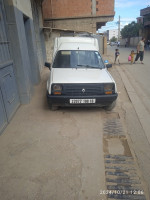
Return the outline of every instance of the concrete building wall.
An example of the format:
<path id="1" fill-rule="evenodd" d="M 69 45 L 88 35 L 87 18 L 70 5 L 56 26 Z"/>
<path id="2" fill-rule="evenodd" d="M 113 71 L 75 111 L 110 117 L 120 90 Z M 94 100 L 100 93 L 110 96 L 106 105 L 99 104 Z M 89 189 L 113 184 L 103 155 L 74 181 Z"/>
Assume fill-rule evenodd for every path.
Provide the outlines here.
<path id="1" fill-rule="evenodd" d="M 56 31 L 50 32 L 50 30 L 45 30 L 45 42 L 46 46 L 47 60 L 48 62 L 52 63 L 52 58 L 53 54 L 54 44 L 55 38 L 60 36 L 60 31 Z"/>
<path id="2" fill-rule="evenodd" d="M 143 31 L 143 37 L 145 37 L 146 41 L 149 40 L 150 40 L 150 25 L 149 27 L 145 27 Z"/>
<path id="3" fill-rule="evenodd" d="M 39 83 L 40 79 L 40 73 L 46 59 L 45 43 L 42 25 L 42 18 L 41 5 L 40 1 L 36 0 L 0 0 L 0 35 L 4 36 L 0 44 L 0 52 L 2 51 L 3 55 L 0 53 L 0 111 L 3 113 L 0 117 L 0 133 L 10 120 L 13 115 L 20 104 L 24 104 L 29 103 L 32 97 L 34 89 L 34 85 Z"/>
<path id="4" fill-rule="evenodd" d="M 120 45 L 123 46 L 128 45 L 126 46 L 133 47 L 137 47 L 137 45 L 141 39 L 143 37 L 131 37 L 133 38 L 129 38 L 121 39 L 120 41 Z"/>
<path id="5" fill-rule="evenodd" d="M 42 15 L 41 8 L 40 4 L 37 4 L 35 0 L 31 0 L 32 10 L 33 19 L 34 33 L 35 44 L 36 48 L 37 56 L 39 71 L 41 72 L 41 71 L 43 67 L 43 63 L 45 62 L 46 58 L 45 44 L 43 30 L 43 26 Z"/>
<path id="6" fill-rule="evenodd" d="M 141 24 L 142 23 L 144 27 L 144 28 L 141 32 L 143 33 L 141 34 L 144 38 L 145 36 L 146 42 L 149 40 L 150 40 L 150 7 L 148 6 L 149 7 L 140 10 L 140 15 L 142 16 L 136 19 L 142 18 Z"/>
<path id="7" fill-rule="evenodd" d="M 67 29 L 77 31 L 85 31 L 90 32 L 95 34 L 97 29 L 97 25 L 95 24 L 100 23 L 102 23 L 113 20 L 113 17 L 102 17 L 104 18 L 99 17 L 97 18 L 88 18 L 72 19 L 66 19 L 60 20 L 62 19 L 58 20 L 48 21 L 44 23 L 44 26 L 49 27 L 60 29 Z"/>
<path id="8" fill-rule="evenodd" d="M 141 37 L 133 37 L 131 38 L 130 39 L 130 46 L 136 47 L 139 42 L 141 39 Z"/>
<path id="9" fill-rule="evenodd" d="M 96 5 L 97 3 L 95 2 L 99 2 L 95 0 L 91 0 L 91 6 L 92 10 L 91 14 L 94 16 L 96 16 L 96 10 L 97 12 Z"/>
<path id="10" fill-rule="evenodd" d="M 43 5 L 42 3 L 43 9 L 43 13 L 45 24 L 45 26 L 48 26 L 53 28 L 64 29 L 71 29 L 75 30 L 86 31 L 94 33 L 102 26 L 104 26 L 108 21 L 112 21 L 115 13 L 114 10 L 114 0 L 103 0 L 105 1 L 99 0 L 60 0 L 62 1 L 56 0 L 44 0 Z"/>
<path id="11" fill-rule="evenodd" d="M 8 32 L 9 40 L 11 43 L 10 48 L 11 46 L 12 57 L 14 61 L 14 67 L 19 94 L 21 104 L 22 103 L 29 103 L 33 93 L 33 79 L 34 75 L 32 75 L 31 70 L 32 66 L 31 65 L 31 60 L 33 59 L 29 53 L 28 48 L 29 48 L 28 44 L 30 44 L 27 42 L 29 37 L 33 37 L 33 35 L 28 35 L 27 32 L 27 24 L 29 24 L 28 27 L 28 31 L 31 30 L 31 23 L 28 22 L 33 19 L 28 16 L 24 14 L 26 13 L 22 10 L 20 10 L 16 7 L 16 3 L 15 5 L 13 5 L 13 0 L 11 5 L 9 0 L 5 0 L 6 15 L 7 19 L 8 27 Z"/>
<path id="12" fill-rule="evenodd" d="M 17 9 L 21 11 L 30 18 L 32 19 L 32 13 L 31 4 L 30 0 L 13 0 L 13 6 L 17 8 Z"/>

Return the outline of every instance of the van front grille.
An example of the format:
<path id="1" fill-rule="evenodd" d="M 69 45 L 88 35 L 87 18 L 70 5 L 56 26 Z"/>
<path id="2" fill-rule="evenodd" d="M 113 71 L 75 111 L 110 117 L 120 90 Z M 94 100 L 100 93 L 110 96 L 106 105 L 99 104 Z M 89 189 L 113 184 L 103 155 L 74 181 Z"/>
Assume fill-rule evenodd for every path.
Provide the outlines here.
<path id="1" fill-rule="evenodd" d="M 103 84 L 64 84 L 63 83 L 62 88 L 63 86 L 62 95 L 71 96 L 86 96 L 103 95 L 104 93 L 104 89 Z"/>

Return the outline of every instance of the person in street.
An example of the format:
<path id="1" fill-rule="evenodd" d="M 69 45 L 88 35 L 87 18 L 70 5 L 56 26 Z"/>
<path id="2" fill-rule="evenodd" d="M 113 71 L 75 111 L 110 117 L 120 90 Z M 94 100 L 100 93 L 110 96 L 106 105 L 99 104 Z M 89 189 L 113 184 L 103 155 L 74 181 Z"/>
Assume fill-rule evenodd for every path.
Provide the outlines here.
<path id="1" fill-rule="evenodd" d="M 126 39 L 125 44 L 125 49 L 128 45 L 128 41 Z"/>
<path id="2" fill-rule="evenodd" d="M 120 45 L 120 41 L 117 42 L 117 47 L 121 46 Z"/>
<path id="3" fill-rule="evenodd" d="M 134 60 L 134 55 L 135 55 L 137 54 L 133 51 L 135 50 L 132 50 L 128 58 L 128 61 L 132 62 L 130 63 L 133 64 Z M 131 59 L 129 59 L 129 58 L 130 58 Z"/>
<path id="4" fill-rule="evenodd" d="M 136 62 L 140 57 L 141 64 L 145 64 L 143 63 L 144 53 L 144 49 L 145 43 L 144 45 L 145 38 L 142 38 L 140 42 L 138 43 L 137 48 L 137 53 L 134 63 L 136 63 Z"/>
<path id="5" fill-rule="evenodd" d="M 120 56 L 119 49 L 116 49 L 115 52 L 115 59 L 114 63 L 115 65 L 117 61 L 120 65 L 119 56 Z"/>
<path id="6" fill-rule="evenodd" d="M 146 49 L 149 50 L 150 48 L 150 40 L 148 40 L 146 44 Z"/>

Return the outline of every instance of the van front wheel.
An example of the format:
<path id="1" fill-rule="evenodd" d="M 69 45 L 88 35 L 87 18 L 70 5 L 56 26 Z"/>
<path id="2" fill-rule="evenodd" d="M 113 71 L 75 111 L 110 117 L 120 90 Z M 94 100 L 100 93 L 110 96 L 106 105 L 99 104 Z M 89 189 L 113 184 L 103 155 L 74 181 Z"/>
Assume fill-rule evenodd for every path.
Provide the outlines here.
<path id="1" fill-rule="evenodd" d="M 48 103 L 49 108 L 53 111 L 56 111 L 58 108 L 59 107 L 52 104 Z"/>
<path id="2" fill-rule="evenodd" d="M 58 110 L 58 106 L 56 106 L 52 105 L 51 108 L 52 111 L 54 111 Z"/>
<path id="3" fill-rule="evenodd" d="M 104 110 L 111 111 L 116 105 L 116 100 L 109 105 L 110 106 L 105 106 L 104 108 L 106 109 Z"/>

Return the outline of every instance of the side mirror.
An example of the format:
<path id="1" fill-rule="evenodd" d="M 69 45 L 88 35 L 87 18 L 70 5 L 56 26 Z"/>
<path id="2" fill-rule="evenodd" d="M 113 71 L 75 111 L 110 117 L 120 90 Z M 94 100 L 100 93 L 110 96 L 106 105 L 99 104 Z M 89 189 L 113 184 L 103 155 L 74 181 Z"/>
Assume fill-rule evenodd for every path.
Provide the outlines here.
<path id="1" fill-rule="evenodd" d="M 108 64 L 107 63 L 106 68 L 111 68 L 112 66 L 112 64 Z"/>
<path id="2" fill-rule="evenodd" d="M 47 62 L 46 61 L 44 66 L 48 67 L 50 70 L 51 64 Z"/>

